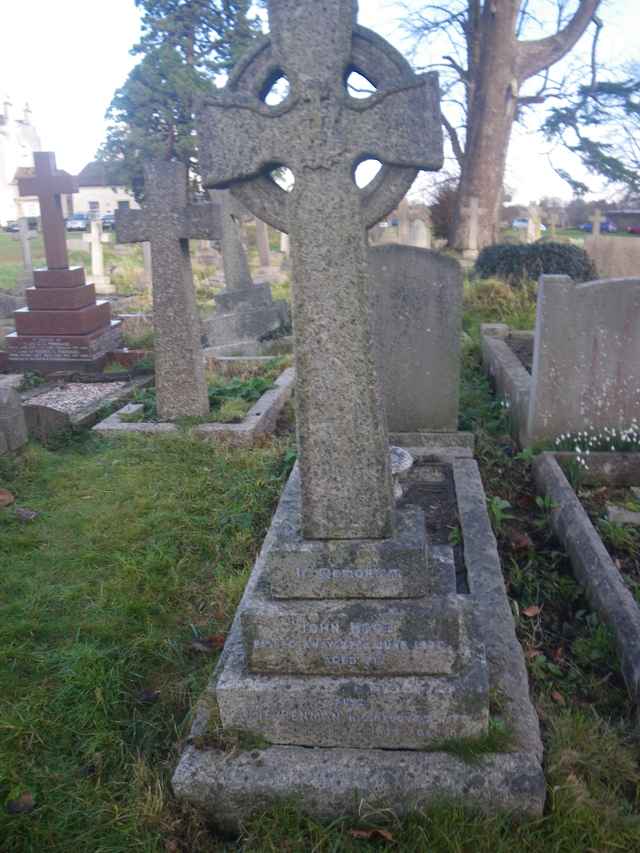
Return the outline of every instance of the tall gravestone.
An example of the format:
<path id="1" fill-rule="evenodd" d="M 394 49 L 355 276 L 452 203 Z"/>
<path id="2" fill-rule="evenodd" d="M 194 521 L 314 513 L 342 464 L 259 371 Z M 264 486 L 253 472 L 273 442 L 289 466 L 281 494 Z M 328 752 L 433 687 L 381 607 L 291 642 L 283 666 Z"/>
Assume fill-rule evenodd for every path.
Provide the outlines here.
<path id="1" fill-rule="evenodd" d="M 239 63 L 224 92 L 210 99 L 199 124 L 204 186 L 227 186 L 257 216 L 291 235 L 299 466 L 292 474 L 246 591 L 205 705 L 224 730 L 249 731 L 274 746 L 232 756 L 190 745 L 173 779 L 176 792 L 206 805 L 230 824 L 278 797 L 296 796 L 316 814 L 337 817 L 346 799 L 378 803 L 382 791 L 395 797 L 423 785 L 444 792 L 453 773 L 457 792 L 479 786 L 493 791 L 505 782 L 486 766 L 490 780 L 446 757 L 425 753 L 450 737 L 480 737 L 489 730 L 488 670 L 470 596 L 457 595 L 455 578 L 427 563 L 424 514 L 418 507 L 397 507 L 393 498 L 383 397 L 378 381 L 366 230 L 396 207 L 421 168 L 435 170 L 442 166 L 442 136 L 436 75 L 416 76 L 400 54 L 383 40 L 356 24 L 354 0 L 269 0 L 270 35 Z M 366 154 L 383 163 L 379 180 L 368 190 L 357 190 L 353 168 Z M 345 89 L 346 72 L 353 67 L 378 86 L 370 98 L 355 100 Z M 270 108 L 261 97 L 284 74 L 291 90 L 284 103 Z M 291 168 L 296 182 L 286 195 L 268 176 L 275 162 Z M 532 774 L 540 791 L 539 766 L 525 780 L 508 758 L 514 789 L 528 790 Z M 494 610 L 509 607 L 492 580 Z M 480 488 L 474 522 L 476 528 L 486 510 Z"/>
<path id="2" fill-rule="evenodd" d="M 197 311 L 189 248 L 189 239 L 221 239 L 221 216 L 219 206 L 212 203 L 188 203 L 186 166 L 177 162 L 151 161 L 145 165 L 145 201 L 141 210 L 118 209 L 116 216 L 116 232 L 118 243 L 149 243 L 153 266 L 153 304 L 157 406 L 160 417 L 168 420 L 183 416 L 205 416 L 209 410 L 199 318 Z"/>
<path id="3" fill-rule="evenodd" d="M 65 227 L 60 196 L 78 192 L 77 180 L 66 172 L 57 169 L 54 153 L 37 151 L 34 155 L 35 176 L 18 179 L 20 196 L 38 196 L 47 268 L 34 270 L 34 287 L 26 290 L 27 307 L 14 313 L 16 332 L 7 337 L 10 367 L 17 370 L 29 369 L 47 372 L 63 369 L 97 369 L 103 365 L 109 352 L 120 345 L 120 323 L 111 319 L 111 308 L 107 301 L 96 301 L 94 284 L 87 284 L 83 267 L 69 267 Z"/>
<path id="4" fill-rule="evenodd" d="M 261 337 L 277 331 L 288 319 L 287 306 L 280 301 L 274 303 L 269 283 L 253 283 L 241 233 L 241 204 L 227 191 L 212 195 L 220 201 L 222 220 L 222 254 L 225 282 L 225 289 L 215 295 L 216 312 L 206 320 L 206 331 L 210 347 L 217 348 L 235 347 L 240 348 L 253 346 Z"/>

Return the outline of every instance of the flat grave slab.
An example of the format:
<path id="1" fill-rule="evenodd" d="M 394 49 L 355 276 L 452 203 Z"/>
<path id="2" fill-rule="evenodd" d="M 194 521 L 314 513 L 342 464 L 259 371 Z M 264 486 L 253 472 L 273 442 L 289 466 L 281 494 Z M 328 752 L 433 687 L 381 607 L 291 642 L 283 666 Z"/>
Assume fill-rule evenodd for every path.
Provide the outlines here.
<path id="1" fill-rule="evenodd" d="M 577 458 L 571 453 L 543 453 L 534 460 L 533 470 L 537 490 L 552 501 L 551 522 L 554 531 L 566 550 L 576 576 L 592 606 L 613 632 L 623 675 L 630 695 L 635 703 L 640 703 L 640 608 L 623 575 L 608 551 L 576 492 L 569 483 L 563 467 Z M 640 482 L 640 453 L 592 453 L 589 458 L 589 469 L 582 474 L 582 484 L 637 487 Z"/>
<path id="2" fill-rule="evenodd" d="M 112 405 L 116 406 L 131 398 L 137 390 L 146 386 L 153 380 L 149 377 L 139 377 L 128 381 L 106 382 L 70 382 L 50 384 L 33 389 L 22 394 L 23 407 L 30 437 L 45 441 L 52 436 L 65 430 L 89 427 L 96 423 L 105 406 Z"/>
<path id="3" fill-rule="evenodd" d="M 241 423 L 205 423 L 189 428 L 190 434 L 209 441 L 223 441 L 236 446 L 250 446 L 261 436 L 268 435 L 274 431 L 280 412 L 293 393 L 295 382 L 295 371 L 291 368 L 287 368 L 274 383 L 274 387 L 265 392 L 249 411 Z M 94 426 L 95 431 L 107 434 L 145 433 L 152 434 L 169 434 L 179 432 L 179 427 L 171 422 L 130 422 L 124 418 L 139 413 L 143 408 L 141 404 L 131 403 Z"/>

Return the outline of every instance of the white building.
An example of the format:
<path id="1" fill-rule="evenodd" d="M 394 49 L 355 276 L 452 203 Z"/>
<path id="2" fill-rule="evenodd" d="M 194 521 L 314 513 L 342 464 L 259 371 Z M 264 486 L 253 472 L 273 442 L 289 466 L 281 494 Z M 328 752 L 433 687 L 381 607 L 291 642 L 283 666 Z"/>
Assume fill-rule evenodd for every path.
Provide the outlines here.
<path id="1" fill-rule="evenodd" d="M 31 112 L 27 104 L 21 114 L 13 108 L 9 97 L 4 95 L 0 107 L 0 227 L 23 216 L 39 216 L 37 200 L 19 201 L 16 177 L 20 169 L 33 168 L 33 152 L 41 150 L 40 138 L 31 121 Z"/>
<path id="2" fill-rule="evenodd" d="M 129 202 L 132 209 L 139 207 L 132 194 L 123 186 L 114 186 L 109 183 L 107 170 L 104 163 L 97 160 L 86 165 L 78 175 L 79 192 L 72 196 L 73 212 L 78 213 L 93 213 L 98 214 L 113 213 L 117 210 L 119 201 Z"/>

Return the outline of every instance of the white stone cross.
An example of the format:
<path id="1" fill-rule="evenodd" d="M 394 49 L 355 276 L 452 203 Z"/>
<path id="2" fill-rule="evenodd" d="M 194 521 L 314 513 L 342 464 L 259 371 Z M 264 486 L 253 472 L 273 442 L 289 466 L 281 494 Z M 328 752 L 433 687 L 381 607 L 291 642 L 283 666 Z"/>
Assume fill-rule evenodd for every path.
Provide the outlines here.
<path id="1" fill-rule="evenodd" d="M 590 218 L 590 222 L 592 223 L 592 237 L 599 237 L 601 234 L 601 225 L 605 218 L 601 213 L 600 209 L 596 209 L 594 213 Z"/>
<path id="2" fill-rule="evenodd" d="M 92 279 L 97 293 L 108 293 L 112 292 L 109 275 L 105 275 L 103 244 L 111 242 L 111 235 L 104 233 L 101 221 L 98 219 L 92 219 L 90 223 L 90 232 L 83 235 L 83 241 L 90 244 L 91 258 L 91 265 Z"/>
<path id="3" fill-rule="evenodd" d="M 467 241 L 466 252 L 470 255 L 474 255 L 478 252 L 479 238 L 479 221 L 480 217 L 486 214 L 486 209 L 479 207 L 479 200 L 477 196 L 471 196 L 469 199 L 469 205 L 462 207 L 461 212 L 463 216 L 467 218 Z"/>

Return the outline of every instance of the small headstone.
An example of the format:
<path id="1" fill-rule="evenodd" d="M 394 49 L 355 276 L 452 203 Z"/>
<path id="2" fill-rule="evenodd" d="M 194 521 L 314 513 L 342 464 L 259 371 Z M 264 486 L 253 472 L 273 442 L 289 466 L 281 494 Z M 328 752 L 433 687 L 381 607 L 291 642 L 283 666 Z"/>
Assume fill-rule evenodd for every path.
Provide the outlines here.
<path id="1" fill-rule="evenodd" d="M 398 228 L 398 243 L 405 245 L 410 245 L 411 241 L 411 233 L 410 229 L 411 225 L 409 205 L 408 201 L 405 197 L 401 202 L 398 208 L 398 219 L 399 223 Z"/>
<path id="2" fill-rule="evenodd" d="M 601 235 L 601 227 L 602 223 L 605 219 L 600 210 L 596 209 L 594 213 L 590 218 L 590 222 L 592 223 L 592 235 L 595 239 Z"/>
<path id="3" fill-rule="evenodd" d="M 420 218 L 412 219 L 410 230 L 410 244 L 415 247 L 419 248 L 430 249 L 432 244 L 431 229 L 424 220 Z"/>
<path id="4" fill-rule="evenodd" d="M 14 452 L 18 450 L 27 442 L 28 436 L 25 418 L 20 397 L 15 389 L 0 385 L 0 452 Z"/>

